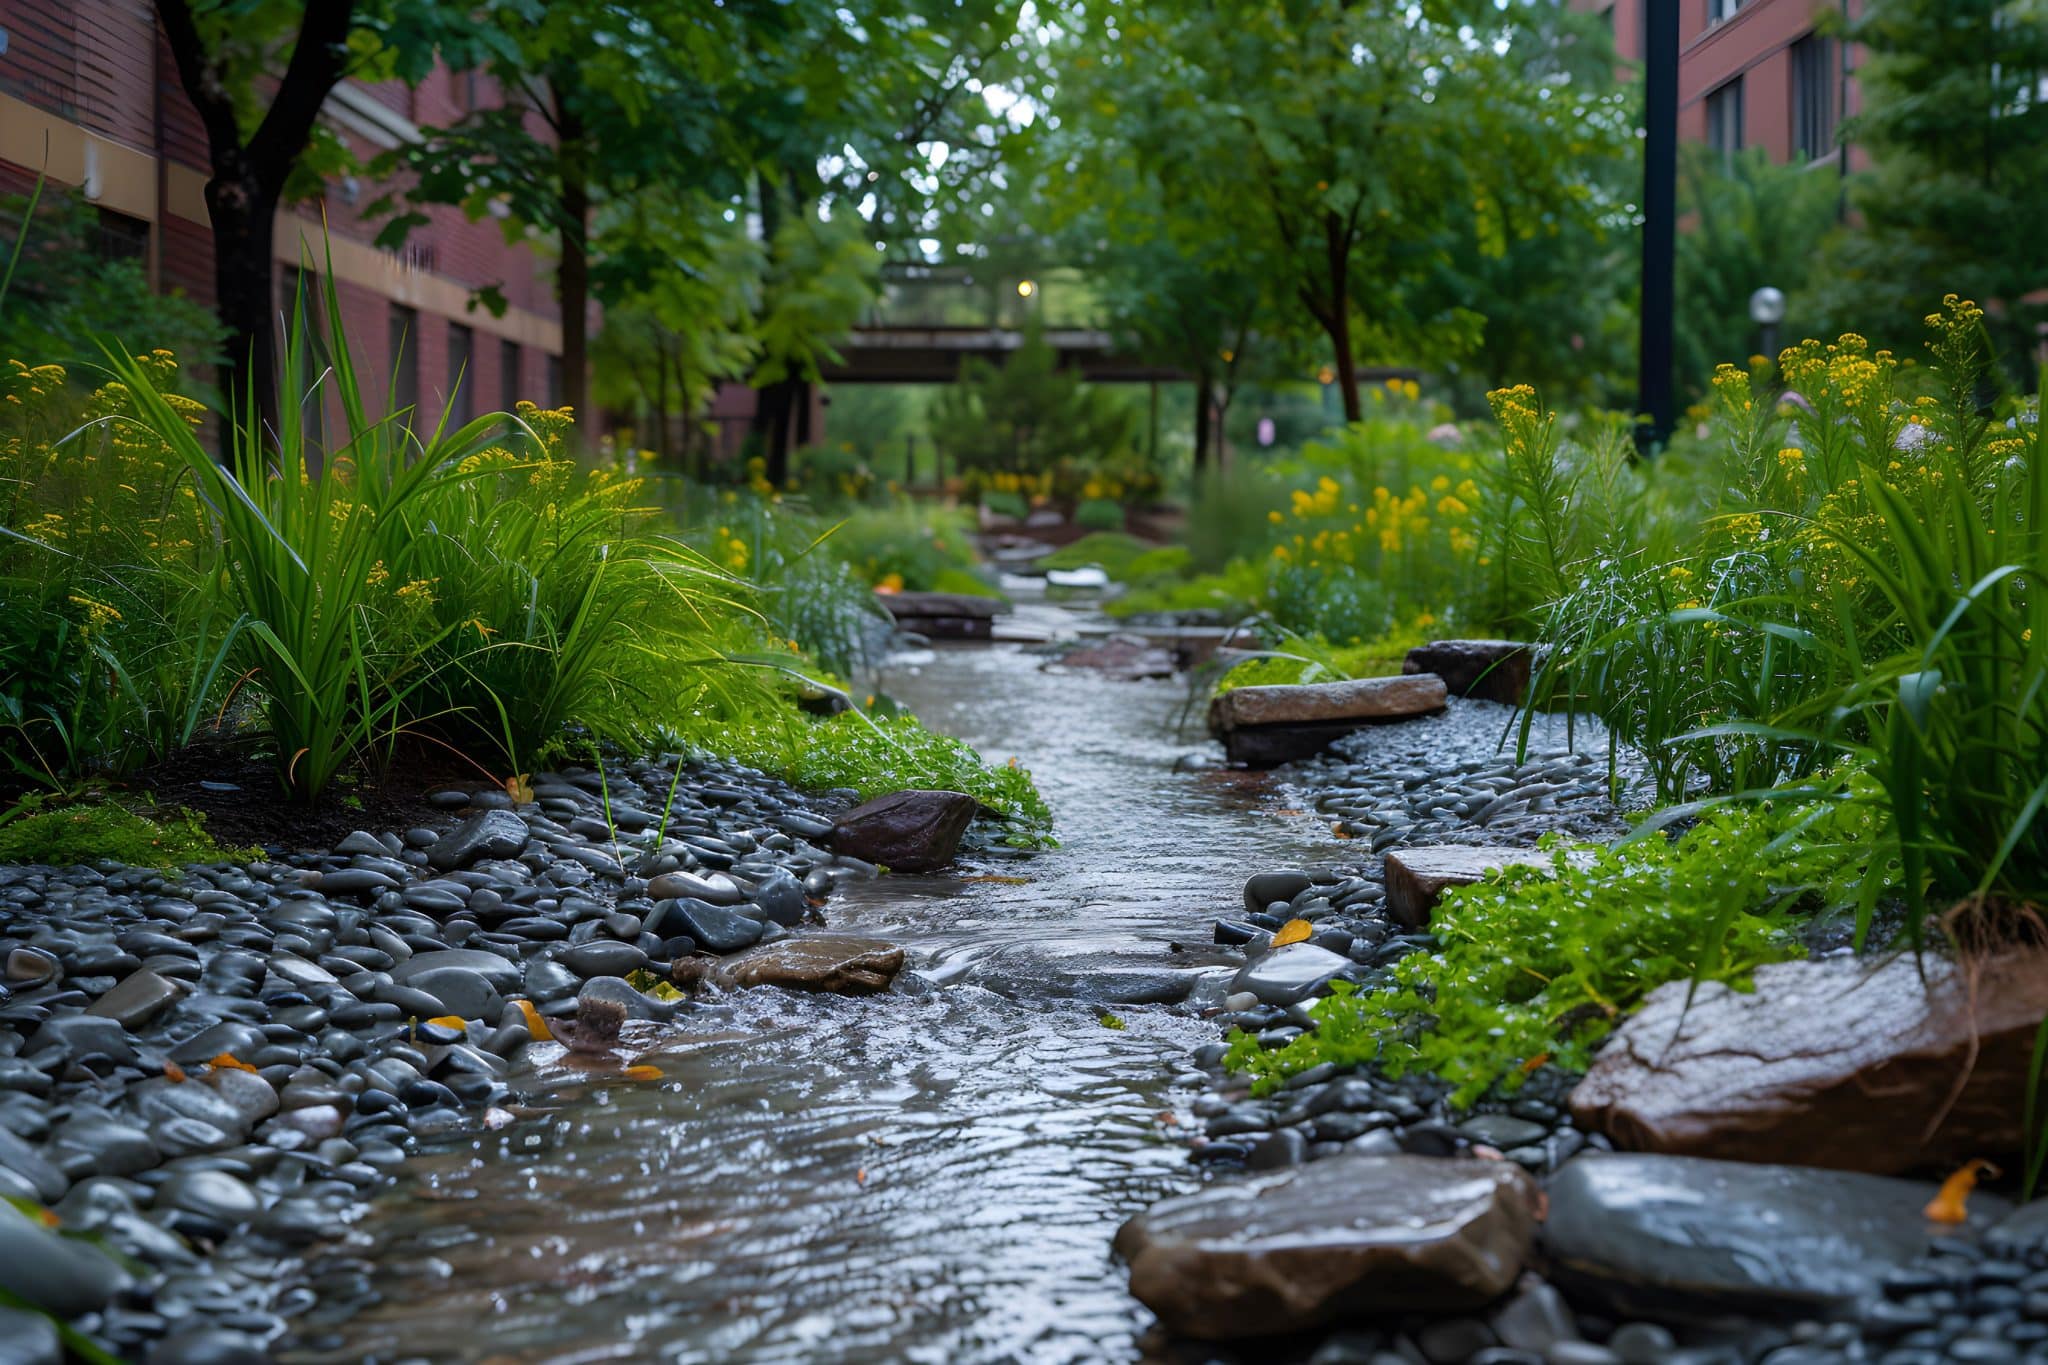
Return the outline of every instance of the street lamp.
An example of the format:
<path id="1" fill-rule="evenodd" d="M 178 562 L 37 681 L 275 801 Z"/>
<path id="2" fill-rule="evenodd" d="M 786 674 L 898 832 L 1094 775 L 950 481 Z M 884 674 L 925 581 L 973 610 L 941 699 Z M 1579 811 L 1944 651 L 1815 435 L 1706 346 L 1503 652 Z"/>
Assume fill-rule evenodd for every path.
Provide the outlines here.
<path id="1" fill-rule="evenodd" d="M 1777 329 L 1784 317 L 1786 309 L 1785 295 L 1778 288 L 1766 285 L 1756 289 L 1749 297 L 1748 310 L 1750 318 L 1758 326 L 1761 353 L 1767 358 L 1773 358 L 1776 350 Z"/>

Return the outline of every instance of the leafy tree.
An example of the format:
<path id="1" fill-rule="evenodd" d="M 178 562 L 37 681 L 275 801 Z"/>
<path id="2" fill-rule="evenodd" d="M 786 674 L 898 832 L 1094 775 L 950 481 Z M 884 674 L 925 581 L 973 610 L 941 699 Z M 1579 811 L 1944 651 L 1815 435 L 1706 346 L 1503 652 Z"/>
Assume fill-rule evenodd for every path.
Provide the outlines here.
<path id="1" fill-rule="evenodd" d="M 2048 65 L 2048 18 L 2038 0 L 1868 0 L 1846 34 L 1866 54 L 1858 74 L 1864 111 L 1844 126 L 1843 139 L 1868 149 L 1873 165 L 1852 178 L 1852 203 L 1864 222 L 1863 231 L 1842 236 L 1832 260 L 1841 280 L 1828 299 L 1842 313 L 1858 304 L 1879 314 L 1873 333 L 1905 332 L 1947 292 L 1982 302 L 1986 325 L 2015 372 L 2030 381 L 2033 349 L 2048 318 L 2048 261 L 2041 249 L 2042 223 L 2048 220 L 2048 105 L 2039 82 Z"/>
<path id="2" fill-rule="evenodd" d="M 1275 281 L 1327 338 L 1348 420 L 1362 416 L 1357 364 L 1362 351 L 1426 360 L 1453 354 L 1471 341 L 1480 314 L 1444 309 L 1418 286 L 1456 243 L 1498 257 L 1513 238 L 1539 235 L 1547 221 L 1581 218 L 1602 209 L 1582 169 L 1620 153 L 1627 137 L 1622 102 L 1603 88 L 1537 68 L 1524 45 L 1547 42 L 1546 6 L 1518 3 L 1504 9 L 1474 0 L 1225 0 L 1218 4 L 1113 6 L 1075 0 L 1066 28 L 1104 36 L 1092 55 L 1104 67 L 1088 115 L 1116 121 L 1175 206 L 1200 202 L 1209 221 L 1231 230 L 1225 257 L 1269 259 Z"/>
<path id="3" fill-rule="evenodd" d="M 155 0 L 181 84 L 205 129 L 211 173 L 205 188 L 214 251 L 216 307 L 226 336 L 225 389 L 231 414 L 274 424 L 277 410 L 277 355 L 271 294 L 275 215 L 281 203 L 317 188 L 321 172 L 340 163 L 341 144 L 316 121 L 328 94 L 346 77 L 419 79 L 442 51 L 458 66 L 474 59 L 480 41 L 467 8 L 424 0 L 324 0 L 309 5 L 282 0 Z"/>
<path id="4" fill-rule="evenodd" d="M 1074 371 L 1059 367 L 1057 354 L 1034 325 L 1021 344 L 1000 367 L 973 356 L 963 362 L 959 382 L 936 395 L 927 415 L 935 442 L 964 469 L 1032 474 L 1048 471 L 1062 459 L 1083 462 L 1107 459 L 1126 449 L 1132 436 L 1133 412 L 1102 389 L 1086 385 Z"/>

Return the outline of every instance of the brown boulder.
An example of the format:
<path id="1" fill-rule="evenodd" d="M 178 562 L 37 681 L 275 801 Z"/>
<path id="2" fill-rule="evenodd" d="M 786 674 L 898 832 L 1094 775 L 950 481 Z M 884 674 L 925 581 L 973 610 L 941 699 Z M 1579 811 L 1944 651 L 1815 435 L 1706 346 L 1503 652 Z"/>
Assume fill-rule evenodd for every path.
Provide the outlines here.
<path id="1" fill-rule="evenodd" d="M 1512 704 L 1521 703 L 1531 678 L 1532 646 L 1522 642 L 1499 640 L 1440 640 L 1410 650 L 1403 663 L 1404 674 L 1434 674 L 1442 678 L 1448 690 L 1455 695 Z"/>
<path id="2" fill-rule="evenodd" d="M 899 871 L 928 871 L 949 863 L 980 804 L 973 797 L 956 791 L 908 790 L 874 799 L 837 817 L 829 840 L 834 851 Z"/>
<path id="3" fill-rule="evenodd" d="M 927 592 L 876 593 L 876 599 L 899 625 L 931 638 L 950 639 L 989 639 L 992 634 L 992 618 L 1007 605 L 999 600 L 966 594 Z"/>
<path id="4" fill-rule="evenodd" d="M 1958 965 L 1944 958 L 1900 956 L 1877 966 L 1851 958 L 1769 964 L 1756 970 L 1751 994 L 1712 983 L 1701 986 L 1688 1007 L 1688 982 L 1660 986 L 1610 1040 L 1570 1099 L 1580 1126 L 1606 1132 L 1622 1148 L 1892 1174 L 1921 1168 L 1946 1169 L 1972 1157 L 2007 1158 L 2021 1150 L 2021 1105 L 2037 1027 L 2048 1012 L 2048 952 L 2029 950 Z"/>
<path id="5" fill-rule="evenodd" d="M 1488 1303 L 1514 1285 L 1532 1244 L 1538 1195 L 1531 1179 L 1510 1163 L 1394 1155 L 1344 1154 L 1276 1173 L 1218 1184 L 1155 1204 L 1120 1228 L 1115 1248 L 1129 1262 L 1131 1291 L 1175 1333 L 1209 1340 L 1278 1334 L 1382 1312 L 1465 1311 Z"/>
<path id="6" fill-rule="evenodd" d="M 874 994 L 886 990 L 906 962 L 903 948 L 880 940 L 822 935 L 793 938 L 754 948 L 723 960 L 685 959 L 676 963 L 675 976 L 737 988 L 775 986 L 793 990 L 850 995 Z"/>

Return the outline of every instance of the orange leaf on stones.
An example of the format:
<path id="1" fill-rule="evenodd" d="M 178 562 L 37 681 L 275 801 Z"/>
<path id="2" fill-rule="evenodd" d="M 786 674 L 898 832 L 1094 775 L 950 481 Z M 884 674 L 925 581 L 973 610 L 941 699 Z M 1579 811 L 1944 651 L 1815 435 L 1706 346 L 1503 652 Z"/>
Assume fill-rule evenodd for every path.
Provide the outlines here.
<path id="1" fill-rule="evenodd" d="M 233 1069 L 256 1074 L 259 1069 L 236 1058 L 229 1053 L 223 1052 L 214 1056 L 210 1061 L 209 1066 L 218 1069 Z"/>
<path id="2" fill-rule="evenodd" d="M 513 1002 L 522 1013 L 531 1038 L 535 1041 L 556 1041 L 544 1018 L 529 1000 L 520 999 Z"/>
<path id="3" fill-rule="evenodd" d="M 1306 919 L 1296 918 L 1288 921 L 1276 932 L 1272 940 L 1272 947 L 1279 947 L 1309 940 L 1313 931 L 1313 926 Z"/>
<path id="4" fill-rule="evenodd" d="M 517 804 L 532 804 L 535 799 L 528 774 L 518 774 L 506 779 L 504 783 L 506 794 Z"/>
<path id="5" fill-rule="evenodd" d="M 1977 1158 L 1967 1162 L 1944 1181 L 1938 1193 L 1925 1207 L 1923 1212 L 1930 1221 L 1947 1224 L 1960 1224 L 1968 1221 L 1967 1200 L 1982 1174 L 1997 1176 L 2000 1168 L 1985 1159 Z"/>

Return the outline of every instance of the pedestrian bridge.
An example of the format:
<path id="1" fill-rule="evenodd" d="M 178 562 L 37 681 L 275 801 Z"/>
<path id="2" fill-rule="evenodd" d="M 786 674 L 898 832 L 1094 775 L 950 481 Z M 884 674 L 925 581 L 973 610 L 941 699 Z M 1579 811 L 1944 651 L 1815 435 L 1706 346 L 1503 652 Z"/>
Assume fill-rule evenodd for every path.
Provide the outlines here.
<path id="1" fill-rule="evenodd" d="M 841 360 L 821 364 L 820 377 L 828 384 L 871 383 L 950 383 L 958 378 L 963 360 L 973 356 L 997 365 L 1024 345 L 1027 333 L 1018 328 L 978 325 L 904 325 L 876 324 L 857 327 L 837 348 Z M 1175 382 L 1191 377 L 1176 367 L 1119 351 L 1109 331 L 1084 327 L 1045 327 L 1039 335 L 1056 353 L 1060 367 L 1074 370 L 1091 382 Z"/>

